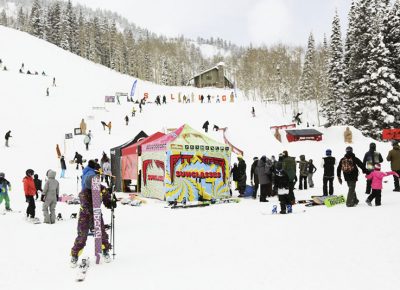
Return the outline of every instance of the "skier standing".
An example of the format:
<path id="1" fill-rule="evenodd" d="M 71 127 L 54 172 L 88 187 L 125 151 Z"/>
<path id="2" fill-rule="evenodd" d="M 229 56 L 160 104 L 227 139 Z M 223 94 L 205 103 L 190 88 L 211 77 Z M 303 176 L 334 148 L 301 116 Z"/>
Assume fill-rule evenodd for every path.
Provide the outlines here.
<path id="1" fill-rule="evenodd" d="M 34 170 L 30 169 L 26 170 L 26 175 L 23 179 L 24 193 L 25 193 L 26 201 L 28 205 L 26 212 L 27 216 L 27 220 L 31 221 L 35 221 L 38 219 L 36 218 L 35 217 L 35 207 L 36 209 L 34 196 L 36 195 L 36 189 L 33 178 L 32 177 L 34 174 Z"/>
<path id="2" fill-rule="evenodd" d="M 11 130 L 9 130 L 5 135 L 5 146 L 8 147 L 9 147 L 9 138 L 12 137 L 11 134 Z"/>
<path id="3" fill-rule="evenodd" d="M 93 210 L 91 184 L 92 179 L 96 174 L 95 169 L 96 165 L 94 161 L 90 159 L 88 166 L 83 170 L 82 181 L 82 190 L 79 195 L 80 203 L 81 204 L 78 222 L 78 233 L 71 251 L 71 267 L 76 267 L 79 255 L 85 246 L 89 229 L 94 227 L 93 216 Z M 103 218 L 101 216 L 102 245 L 103 253 L 106 262 L 110 262 L 109 251 L 111 248 L 106 230 L 105 230 Z M 102 201 L 107 208 L 116 207 L 116 200 L 110 195 L 112 194 L 101 185 L 101 195 Z"/>
<path id="4" fill-rule="evenodd" d="M 10 182 L 6 179 L 5 178 L 5 174 L 2 172 L 0 172 L 0 205 L 3 201 L 4 199 L 5 203 L 5 210 L 7 211 L 11 211 L 10 205 L 10 201 L 8 193 L 8 191 L 11 191 L 11 186 Z"/>
<path id="5" fill-rule="evenodd" d="M 343 170 L 343 174 L 348 186 L 348 193 L 346 203 L 346 207 L 352 207 L 356 206 L 359 202 L 355 190 L 359 172 L 357 167 L 359 167 L 365 174 L 366 170 L 361 160 L 357 158 L 353 152 L 352 147 L 348 146 L 346 149 L 346 155 L 341 159 L 337 168 L 337 175 L 339 183 L 342 184 L 341 173 Z"/>
<path id="6" fill-rule="evenodd" d="M 64 156 L 61 156 L 60 161 L 61 169 L 61 173 L 60 178 L 65 178 L 65 172 L 67 168 L 66 165 L 65 161 Z"/>
<path id="7" fill-rule="evenodd" d="M 44 223 L 53 224 L 55 223 L 56 216 L 55 211 L 56 206 L 59 194 L 59 182 L 55 179 L 56 173 L 56 172 L 52 170 L 48 170 L 47 175 L 48 179 L 45 184 L 43 191 L 44 198 L 43 209 L 44 219 Z"/>

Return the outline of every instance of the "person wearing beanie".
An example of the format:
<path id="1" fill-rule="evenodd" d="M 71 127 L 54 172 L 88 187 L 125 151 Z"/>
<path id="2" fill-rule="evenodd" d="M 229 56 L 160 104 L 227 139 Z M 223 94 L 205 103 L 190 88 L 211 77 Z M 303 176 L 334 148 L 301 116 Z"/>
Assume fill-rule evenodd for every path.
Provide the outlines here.
<path id="1" fill-rule="evenodd" d="M 325 151 L 326 155 L 327 156 L 322 158 L 322 166 L 324 170 L 323 175 L 323 195 L 325 196 L 334 194 L 334 188 L 333 184 L 335 173 L 334 165 L 335 166 L 336 165 L 336 161 L 335 157 L 332 156 L 332 150 L 328 149 Z M 328 184 L 329 186 L 329 191 L 328 188 Z"/>
<path id="2" fill-rule="evenodd" d="M 400 149 L 398 141 L 395 141 L 392 143 L 393 149 L 389 151 L 387 158 L 387 162 L 388 160 L 391 164 L 391 170 L 395 172 L 399 175 L 400 175 Z M 400 192 L 399 178 L 395 175 L 394 176 L 394 190 L 392 191 Z"/>
<path id="3" fill-rule="evenodd" d="M 0 205 L 3 201 L 4 199 L 5 203 L 5 210 L 7 211 L 11 211 L 10 205 L 10 201 L 8 193 L 8 191 L 11 191 L 11 186 L 10 182 L 6 179 L 5 178 L 5 174 L 2 172 L 0 172 Z"/>
<path id="4" fill-rule="evenodd" d="M 47 174 L 48 179 L 45 184 L 43 191 L 44 200 L 43 207 L 44 223 L 50 224 L 54 224 L 55 222 L 56 217 L 55 210 L 59 194 L 59 182 L 55 179 L 56 175 L 56 172 L 52 170 L 48 170 L 46 176 Z"/>
<path id="5" fill-rule="evenodd" d="M 367 170 L 366 174 L 370 173 L 374 170 L 374 166 L 383 162 L 383 159 L 380 153 L 376 151 L 376 145 L 373 141 L 372 143 L 370 143 L 368 152 L 366 152 L 363 160 L 363 164 L 364 166 Z M 371 195 L 371 184 L 372 180 L 367 178 L 366 189 L 365 193 L 369 195 L 370 193 Z"/>
<path id="6" fill-rule="evenodd" d="M 272 195 L 272 161 L 265 156 L 262 156 L 260 160 L 258 160 L 257 166 L 255 170 L 255 174 L 258 176 L 259 184 L 261 185 L 260 192 L 260 202 L 268 202 L 267 197 L 271 197 Z"/>
<path id="7" fill-rule="evenodd" d="M 251 167 L 251 183 L 253 187 L 253 198 L 255 199 L 257 198 L 257 194 L 259 185 L 259 179 L 258 174 L 255 174 L 255 172 L 259 159 L 258 161 L 258 157 L 254 157 L 253 159 L 253 163 Z"/>
<path id="8" fill-rule="evenodd" d="M 360 159 L 357 158 L 353 152 L 353 148 L 349 146 L 346 149 L 346 155 L 341 159 L 337 168 L 337 175 L 339 183 L 342 184 L 341 173 L 343 171 L 344 178 L 347 183 L 348 187 L 348 193 L 346 203 L 346 207 L 353 207 L 357 205 L 359 201 L 357 197 L 355 189 L 356 189 L 356 184 L 358 180 L 358 173 L 359 175 L 358 166 L 365 174 L 366 169 Z"/>
<path id="9" fill-rule="evenodd" d="M 378 163 L 374 165 L 374 170 L 368 174 L 366 174 L 366 178 L 371 181 L 370 184 L 371 182 L 372 193 L 367 197 L 366 202 L 369 206 L 373 206 L 371 202 L 375 199 L 375 203 L 376 207 L 381 205 L 381 194 L 383 186 L 383 178 L 387 176 L 392 175 L 396 176 L 397 178 L 399 177 L 398 173 L 397 173 L 393 171 L 385 172 L 381 172 L 381 167 L 379 163 Z"/>
<path id="10" fill-rule="evenodd" d="M 36 194 L 36 189 L 34 181 L 32 177 L 34 174 L 34 170 L 30 169 L 29 169 L 27 170 L 26 171 L 26 175 L 23 179 L 23 184 L 26 201 L 28 205 L 26 212 L 27 216 L 27 220 L 30 221 L 35 222 L 39 220 L 35 217 L 35 209 L 36 207 L 34 198 Z"/>
<path id="11" fill-rule="evenodd" d="M 87 185 L 86 180 L 87 179 L 92 176 L 96 175 L 96 168 L 97 166 L 95 161 L 93 160 L 89 160 L 88 165 L 83 170 L 81 179 L 81 183 L 82 191 L 85 190 Z"/>

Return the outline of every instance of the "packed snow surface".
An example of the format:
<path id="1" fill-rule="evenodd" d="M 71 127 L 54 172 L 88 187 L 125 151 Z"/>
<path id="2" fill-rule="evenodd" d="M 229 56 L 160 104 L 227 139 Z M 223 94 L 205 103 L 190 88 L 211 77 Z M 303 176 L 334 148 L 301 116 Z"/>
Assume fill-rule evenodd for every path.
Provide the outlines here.
<path id="1" fill-rule="evenodd" d="M 343 140 L 344 127 L 318 128 L 318 120 L 314 103 L 301 103 L 297 109 L 290 105 L 266 104 L 246 101 L 240 94 L 234 103 L 226 102 L 216 103 L 216 96 L 229 95 L 230 91 L 184 87 L 163 87 L 138 80 L 136 95 L 141 97 L 148 92 L 150 102 L 159 94 L 167 96 L 168 104 L 160 107 L 152 103 L 146 104 L 141 115 L 137 106 L 136 117 L 131 118 L 132 104 L 121 96 L 121 104 L 104 104 L 104 96 L 130 91 L 134 79 L 90 62 L 27 34 L 0 26 L 0 57 L 9 70 L 0 72 L 0 134 L 11 130 L 10 148 L 0 145 L 0 170 L 12 184 L 11 208 L 22 213 L 9 213 L 0 216 L 1 241 L 2 253 L 0 257 L 0 289 L 172 289 L 285 289 L 289 290 L 332 289 L 399 289 L 400 249 L 399 245 L 400 197 L 399 192 L 392 192 L 393 182 L 390 176 L 384 184 L 382 207 L 370 207 L 365 204 L 365 178 L 360 174 L 356 189 L 360 205 L 352 209 L 341 205 L 331 208 L 323 206 L 306 208 L 302 205 L 295 205 L 293 215 L 270 215 L 272 205 L 278 203 L 276 198 L 271 198 L 269 203 L 260 203 L 255 200 L 243 200 L 239 203 L 171 211 L 162 201 L 150 200 L 144 205 L 137 207 L 119 205 L 116 211 L 115 260 L 109 264 L 94 265 L 93 239 L 89 237 L 83 256 L 91 256 L 92 264 L 84 283 L 80 284 L 74 281 L 77 270 L 69 268 L 69 254 L 76 235 L 76 220 L 67 220 L 51 225 L 43 224 L 35 225 L 24 221 L 26 205 L 22 185 L 22 179 L 27 169 L 32 168 L 44 181 L 47 169 L 61 170 L 55 149 L 58 143 L 68 162 L 77 150 L 85 159 L 99 158 L 104 150 L 109 156 L 109 149 L 130 140 L 141 130 L 149 134 L 187 124 L 200 131 L 206 119 L 211 123 L 209 135 L 222 142 L 222 132 L 212 132 L 212 124 L 228 128 L 227 135 L 232 144 L 243 150 L 249 176 L 253 156 L 276 155 L 285 150 L 297 158 L 302 154 L 313 160 L 318 169 L 314 176 L 315 187 L 304 191 L 295 190 L 296 199 L 303 199 L 322 194 L 322 170 L 319 163 L 329 147 L 336 158 L 343 157 L 346 145 Z M 322 141 L 287 142 L 281 130 L 283 144 L 275 140 L 269 126 L 289 124 L 297 111 L 303 112 L 302 119 L 324 134 Z M 78 126 L 83 117 L 88 124 L 88 128 L 94 133 L 89 152 L 85 150 L 82 135 L 64 141 L 64 136 Z M 81 173 L 68 163 L 66 178 L 60 180 L 61 193 L 77 194 L 77 178 Z M 351 128 L 353 132 L 353 146 L 356 156 L 362 158 L 372 140 L 362 136 L 358 130 Z M 66 217 L 79 210 L 79 205 L 69 205 L 58 203 L 56 211 Z M 194 95 L 195 102 L 189 104 L 177 103 L 179 93 L 188 96 Z M 197 98 L 199 94 L 214 96 L 211 104 L 200 104 Z M 390 148 L 389 144 L 377 142 L 377 148 L 385 158 Z M 335 181 L 335 194 L 347 194 L 347 187 Z M 113 125 L 111 134 L 103 130 L 100 121 L 111 121 Z M 39 76 L 18 73 L 23 62 L 25 71 L 37 71 Z M 42 203 L 37 201 L 36 214 L 42 219 Z M 103 208 L 106 224 L 110 219 L 109 210 Z M 382 170 L 390 170 L 389 164 L 385 161 Z M 253 105 L 256 111 L 256 117 L 250 116 Z M 125 114 L 132 120 L 125 126 Z M 236 156 L 232 154 L 232 163 L 236 161 Z M 52 86 L 54 76 L 57 86 Z M 46 96 L 47 87 L 51 95 Z M 43 70 L 48 76 L 41 76 Z"/>

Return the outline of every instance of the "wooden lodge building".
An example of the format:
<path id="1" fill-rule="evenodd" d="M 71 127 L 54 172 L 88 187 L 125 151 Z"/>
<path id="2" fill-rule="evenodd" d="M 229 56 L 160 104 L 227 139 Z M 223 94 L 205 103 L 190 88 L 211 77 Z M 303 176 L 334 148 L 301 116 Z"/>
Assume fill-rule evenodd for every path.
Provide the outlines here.
<path id="1" fill-rule="evenodd" d="M 198 88 L 209 87 L 226 88 L 230 88 L 233 89 L 234 87 L 233 83 L 226 77 L 225 63 L 221 62 L 215 66 L 196 75 L 191 79 L 189 80 L 188 85 L 194 86 Z"/>

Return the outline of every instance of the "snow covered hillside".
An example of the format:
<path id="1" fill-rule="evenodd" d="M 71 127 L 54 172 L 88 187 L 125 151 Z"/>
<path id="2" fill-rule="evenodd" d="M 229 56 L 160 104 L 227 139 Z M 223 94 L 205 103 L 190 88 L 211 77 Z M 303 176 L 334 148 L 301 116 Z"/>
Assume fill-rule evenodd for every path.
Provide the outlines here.
<path id="1" fill-rule="evenodd" d="M 202 289 L 305 289 L 399 289 L 400 278 L 396 271 L 400 265 L 400 256 L 398 223 L 400 215 L 400 193 L 393 192 L 392 177 L 384 185 L 382 207 L 368 207 L 364 202 L 365 178 L 360 174 L 357 190 L 360 205 L 354 208 L 342 206 L 305 208 L 297 204 L 294 209 L 300 214 L 269 216 L 273 204 L 278 204 L 275 197 L 265 204 L 252 200 L 244 200 L 239 203 L 176 211 L 166 208 L 161 201 L 151 200 L 141 207 L 119 206 L 116 211 L 116 258 L 111 264 L 91 265 L 84 287 L 74 281 L 76 271 L 69 268 L 69 255 L 76 233 L 76 220 L 68 220 L 51 225 L 34 225 L 24 221 L 26 205 L 21 181 L 27 168 L 33 168 L 44 181 L 45 172 L 50 169 L 60 170 L 55 148 L 58 143 L 67 160 L 71 160 L 76 150 L 86 159 L 100 158 L 102 152 L 130 140 L 142 129 L 148 134 L 168 128 L 176 128 L 185 123 L 200 131 L 205 120 L 211 123 L 209 135 L 219 141 L 223 140 L 221 132 L 212 132 L 212 124 L 228 128 L 227 135 L 232 144 L 243 150 L 249 176 L 253 156 L 271 156 L 287 150 L 292 157 L 305 154 L 307 159 L 313 159 L 318 169 L 314 176 L 315 188 L 304 191 L 295 190 L 296 198 L 301 199 L 322 194 L 322 171 L 319 165 L 327 147 L 337 159 L 344 154 L 343 127 L 315 128 L 325 134 L 321 142 L 308 141 L 289 143 L 276 141 L 270 126 L 290 123 L 294 112 L 289 106 L 248 102 L 240 97 L 233 102 L 202 104 L 195 98 L 195 103 L 185 104 L 177 102 L 178 95 L 230 95 L 230 91 L 184 87 L 163 87 L 138 80 L 137 94 L 141 97 L 147 92 L 151 101 L 158 95 L 166 95 L 168 104 L 160 107 L 150 103 L 145 106 L 141 115 L 137 106 L 136 117 L 131 118 L 132 104 L 121 96 L 121 104 L 104 104 L 104 96 L 130 91 L 134 79 L 90 62 L 27 34 L 0 26 L 0 54 L 0 58 L 9 71 L 0 71 L 0 137 L 11 129 L 10 149 L 0 144 L 0 170 L 12 184 L 11 207 L 22 212 L 0 215 L 1 243 L 3 252 L 0 256 L 0 289 L 73 289 L 77 288 L 94 289 Z M 94 136 L 89 152 L 85 150 L 82 135 L 64 142 L 64 135 L 78 127 L 83 117 Z M 81 174 L 68 164 L 66 179 L 59 179 L 62 193 L 77 194 L 76 176 Z M 372 140 L 364 137 L 352 127 L 355 155 L 362 158 Z M 303 103 L 299 108 L 304 121 L 317 126 L 317 117 L 314 103 Z M 66 217 L 79 210 L 79 206 L 58 203 L 56 210 Z M 347 194 L 347 186 L 335 182 L 335 194 Z M 377 148 L 385 158 L 390 144 L 378 143 Z M 113 122 L 111 134 L 103 130 L 100 121 Z M 93 241 L 90 237 L 84 255 L 93 256 Z M 25 71 L 37 71 L 39 75 L 26 75 L 18 72 L 23 62 Z M 41 202 L 37 202 L 36 214 L 42 219 Z M 251 107 L 256 109 L 256 118 L 251 117 Z M 106 223 L 110 216 L 108 210 L 104 209 Z M 125 114 L 132 120 L 125 126 Z M 389 164 L 384 161 L 383 170 L 389 170 Z M 106 110 L 92 109 L 104 106 Z M 236 156 L 232 155 L 232 162 L 236 162 Z M 48 76 L 41 76 L 43 70 Z M 56 87 L 52 86 L 55 77 Z"/>

